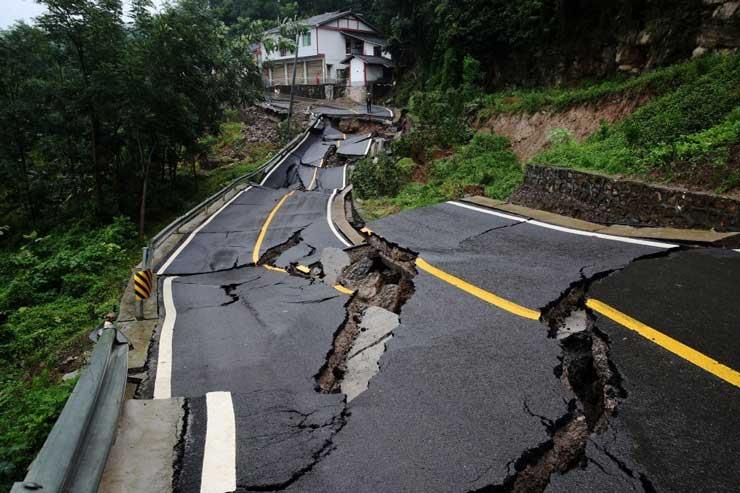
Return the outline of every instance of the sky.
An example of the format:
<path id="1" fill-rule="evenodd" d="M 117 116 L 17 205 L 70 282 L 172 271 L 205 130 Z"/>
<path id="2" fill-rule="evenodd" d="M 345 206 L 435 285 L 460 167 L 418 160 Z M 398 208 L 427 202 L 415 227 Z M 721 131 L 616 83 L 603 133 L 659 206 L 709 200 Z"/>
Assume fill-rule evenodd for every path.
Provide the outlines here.
<path id="1" fill-rule="evenodd" d="M 18 20 L 24 20 L 30 23 L 34 17 L 44 13 L 45 7 L 38 4 L 33 0 L 0 0 L 1 5 L 0 10 L 0 29 L 6 28 L 13 24 Z M 154 0 L 154 5 L 162 4 L 165 0 Z M 124 0 L 124 10 L 129 2 Z"/>

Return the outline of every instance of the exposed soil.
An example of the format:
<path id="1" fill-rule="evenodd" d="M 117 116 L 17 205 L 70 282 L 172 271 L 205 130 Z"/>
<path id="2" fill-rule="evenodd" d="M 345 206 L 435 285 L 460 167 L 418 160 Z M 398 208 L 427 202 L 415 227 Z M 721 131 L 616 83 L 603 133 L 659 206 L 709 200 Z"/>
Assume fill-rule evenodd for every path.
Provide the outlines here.
<path id="1" fill-rule="evenodd" d="M 392 133 L 386 135 L 389 131 L 387 125 L 358 118 L 343 118 L 335 123 L 336 128 L 340 131 L 347 134 L 364 134 L 371 133 L 383 136 L 392 137 Z"/>
<path id="2" fill-rule="evenodd" d="M 507 137 L 511 140 L 513 151 L 521 161 L 527 161 L 549 145 L 550 134 L 555 129 L 565 129 L 572 132 L 574 139 L 580 141 L 598 131 L 602 122 L 613 123 L 624 119 L 649 100 L 649 95 L 634 96 L 630 95 L 624 95 L 611 99 L 603 100 L 599 102 L 575 106 L 562 112 L 543 111 L 532 114 L 528 113 L 504 113 L 496 115 L 488 120 L 475 124 L 479 130 L 493 132 Z"/>

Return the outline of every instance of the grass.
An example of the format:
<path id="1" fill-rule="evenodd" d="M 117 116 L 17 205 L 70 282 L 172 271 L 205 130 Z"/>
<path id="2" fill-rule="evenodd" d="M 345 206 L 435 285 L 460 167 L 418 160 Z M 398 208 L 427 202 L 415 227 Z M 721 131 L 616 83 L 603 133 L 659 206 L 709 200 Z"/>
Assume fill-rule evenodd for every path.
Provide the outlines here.
<path id="1" fill-rule="evenodd" d="M 533 158 L 532 162 L 648 178 L 669 183 L 676 183 L 725 193 L 740 186 L 740 171 L 736 162 L 740 136 L 740 54 L 710 56 L 702 60 L 702 70 L 694 70 L 692 78 L 685 78 L 682 84 L 665 91 L 622 121 L 611 125 L 604 124 L 600 130 L 583 142 L 576 142 L 571 139 L 563 139 Z M 682 65 L 696 67 L 699 60 Z"/>
<path id="2" fill-rule="evenodd" d="M 96 327 L 107 312 L 115 311 L 132 269 L 139 259 L 143 241 L 138 239 L 134 224 L 127 218 L 119 217 L 109 224 L 100 226 L 85 220 L 63 225 L 44 234 L 32 232 L 0 249 L 0 362 L 3 372 L 0 382 L 0 491 L 8 490 L 13 482 L 22 478 L 28 465 L 44 441 L 74 385 L 75 379 L 64 381 L 61 376 L 82 366 L 84 352 L 92 346 L 85 336 Z M 266 160 L 275 145 L 252 145 L 246 157 L 219 168 L 199 173 L 197 180 L 184 174 L 179 177 L 177 192 L 169 196 L 167 208 L 156 210 L 148 231 L 154 233 L 177 216 L 238 177 L 256 168 Z M 241 133 L 241 124 L 227 123 L 220 136 L 211 139 L 212 151 L 216 157 L 240 144 L 234 140 Z"/>
<path id="3" fill-rule="evenodd" d="M 396 190 L 389 191 L 386 186 L 389 182 L 388 177 L 393 171 L 386 171 L 368 180 L 365 168 L 370 166 L 367 161 L 360 162 L 353 176 L 353 184 L 360 199 L 360 206 L 366 219 L 371 220 L 404 210 L 421 207 L 457 198 L 467 194 L 477 194 L 499 199 L 505 198 L 519 186 L 523 178 L 522 169 L 511 149 L 510 142 L 504 137 L 483 133 L 479 133 L 474 135 L 469 143 L 457 146 L 450 156 L 434 160 L 430 163 L 428 175 L 425 183 L 411 180 L 409 172 L 401 173 L 400 183 Z M 397 162 L 389 158 L 383 167 L 402 170 L 403 159 Z M 375 166 L 384 162 L 380 160 Z"/>

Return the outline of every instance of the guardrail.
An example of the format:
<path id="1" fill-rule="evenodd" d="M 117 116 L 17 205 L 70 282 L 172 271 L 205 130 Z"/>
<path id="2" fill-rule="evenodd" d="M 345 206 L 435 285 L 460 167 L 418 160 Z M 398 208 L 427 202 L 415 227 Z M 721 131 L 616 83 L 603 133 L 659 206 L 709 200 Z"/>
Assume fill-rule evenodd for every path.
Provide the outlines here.
<path id="1" fill-rule="evenodd" d="M 158 234 L 151 238 L 144 250 L 142 267 L 146 269 L 151 267 L 150 260 L 153 257 L 156 250 L 172 233 L 178 232 L 181 227 L 191 221 L 199 215 L 205 212 L 214 204 L 224 198 L 238 186 L 242 184 L 252 182 L 255 177 L 259 176 L 281 161 L 285 156 L 293 152 L 294 148 L 299 141 L 319 123 L 320 119 L 315 119 L 311 124 L 306 131 L 299 134 L 285 146 L 274 156 L 256 170 L 250 172 L 235 179 L 218 192 L 203 201 L 175 220 L 159 232 Z"/>
<path id="2" fill-rule="evenodd" d="M 89 493 L 96 492 L 111 448 L 114 441 L 117 423 L 123 403 L 128 369 L 128 340 L 113 327 L 96 330 L 97 338 L 89 366 L 83 371 L 81 376 L 42 448 L 31 465 L 24 481 L 15 483 L 10 493 L 27 493 L 33 491 Z"/>
<path id="3" fill-rule="evenodd" d="M 13 485 L 10 493 L 27 493 L 31 491 L 89 493 L 97 492 L 110 450 L 115 440 L 116 429 L 123 403 L 128 371 L 128 340 L 113 327 L 104 327 L 94 333 L 97 337 L 89 365 L 84 370 L 42 448 L 32 463 L 24 480 Z M 299 141 L 319 123 L 320 119 L 315 119 L 306 131 L 297 136 L 274 156 L 256 170 L 237 178 L 222 189 L 172 222 L 151 239 L 144 249 L 144 267 L 150 261 L 150 257 L 168 236 L 198 216 L 241 184 L 249 181 L 270 169 L 292 152 Z"/>

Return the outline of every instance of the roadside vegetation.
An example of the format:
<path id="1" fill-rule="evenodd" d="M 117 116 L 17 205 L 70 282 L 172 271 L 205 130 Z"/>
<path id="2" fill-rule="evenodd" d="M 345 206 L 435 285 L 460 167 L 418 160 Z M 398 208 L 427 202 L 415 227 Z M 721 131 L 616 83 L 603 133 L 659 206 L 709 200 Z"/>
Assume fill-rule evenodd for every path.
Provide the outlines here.
<path id="1" fill-rule="evenodd" d="M 680 83 L 670 85 L 624 120 L 611 125 L 603 124 L 600 130 L 583 142 L 576 142 L 565 133 L 556 134 L 552 146 L 533 158 L 533 162 L 635 176 L 668 183 L 675 183 L 721 193 L 733 191 L 740 186 L 740 54 L 717 55 L 705 57 L 657 72 L 682 73 Z"/>
<path id="2" fill-rule="evenodd" d="M 647 97 L 648 101 L 625 119 L 613 124 L 602 123 L 599 130 L 582 142 L 577 142 L 566 129 L 557 129 L 549 135 L 550 146 L 534 157 L 531 162 L 623 175 L 720 193 L 735 192 L 740 185 L 740 53 L 710 55 L 648 72 L 639 76 L 579 85 L 571 88 L 551 88 L 483 94 L 476 83 L 475 60 L 468 59 L 464 65 L 470 68 L 460 89 L 414 93 L 408 103 L 414 129 L 392 144 L 392 155 L 361 162 L 353 177 L 356 194 L 367 219 L 373 219 L 406 209 L 423 206 L 471 194 L 506 199 L 521 183 L 524 163 L 518 162 L 505 137 L 481 133 L 471 134 L 470 120 L 484 121 L 500 113 L 534 113 L 540 111 L 562 112 L 576 105 L 597 104 L 611 98 L 630 98 Z"/>
<path id="3" fill-rule="evenodd" d="M 84 218 L 40 233 L 34 230 L 14 239 L 12 244 L 0 249 L 0 365 L 3 369 L 0 385 L 0 489 L 4 490 L 19 477 L 42 443 L 76 382 L 75 371 L 81 366 L 91 345 L 86 335 L 99 325 L 107 312 L 118 312 L 118 304 L 134 265 L 139 261 L 144 242 L 138 236 L 136 225 L 127 217 L 119 215 L 103 226 L 91 218 Z M 219 162 L 219 167 L 207 170 L 196 167 L 195 174 L 180 176 L 177 192 L 168 194 L 168 206 L 155 211 L 147 234 L 153 234 L 178 215 L 222 188 L 232 180 L 257 168 L 269 158 L 276 144 L 265 143 L 242 147 L 239 137 L 245 129 L 240 122 L 226 122 L 221 127 L 222 132 L 202 139 L 206 154 Z M 234 147 L 241 148 L 240 157 L 234 157 Z"/>
<path id="4" fill-rule="evenodd" d="M 522 168 L 513 152 L 509 141 L 505 137 L 482 132 L 475 133 L 469 126 L 468 117 L 472 102 L 480 97 L 482 75 L 480 64 L 473 58 L 466 56 L 461 88 L 414 93 L 409 100 L 409 112 L 413 130 L 392 143 L 391 154 L 361 161 L 357 166 L 352 177 L 355 194 L 367 219 L 373 219 L 406 209 L 420 207 L 471 194 L 484 195 L 493 198 L 503 199 L 516 189 L 523 177 Z"/>
<path id="5" fill-rule="evenodd" d="M 723 57 L 719 55 L 711 55 L 645 72 L 636 76 L 622 74 L 608 80 L 584 80 L 573 86 L 532 89 L 506 90 L 484 95 L 478 100 L 482 108 L 478 115 L 479 119 L 485 119 L 499 113 L 510 113 L 521 112 L 534 113 L 538 111 L 563 111 L 577 105 L 592 103 L 597 104 L 612 97 L 638 97 L 642 95 L 658 97 L 676 90 L 682 86 L 694 82 L 697 78 L 711 70 Z"/>

